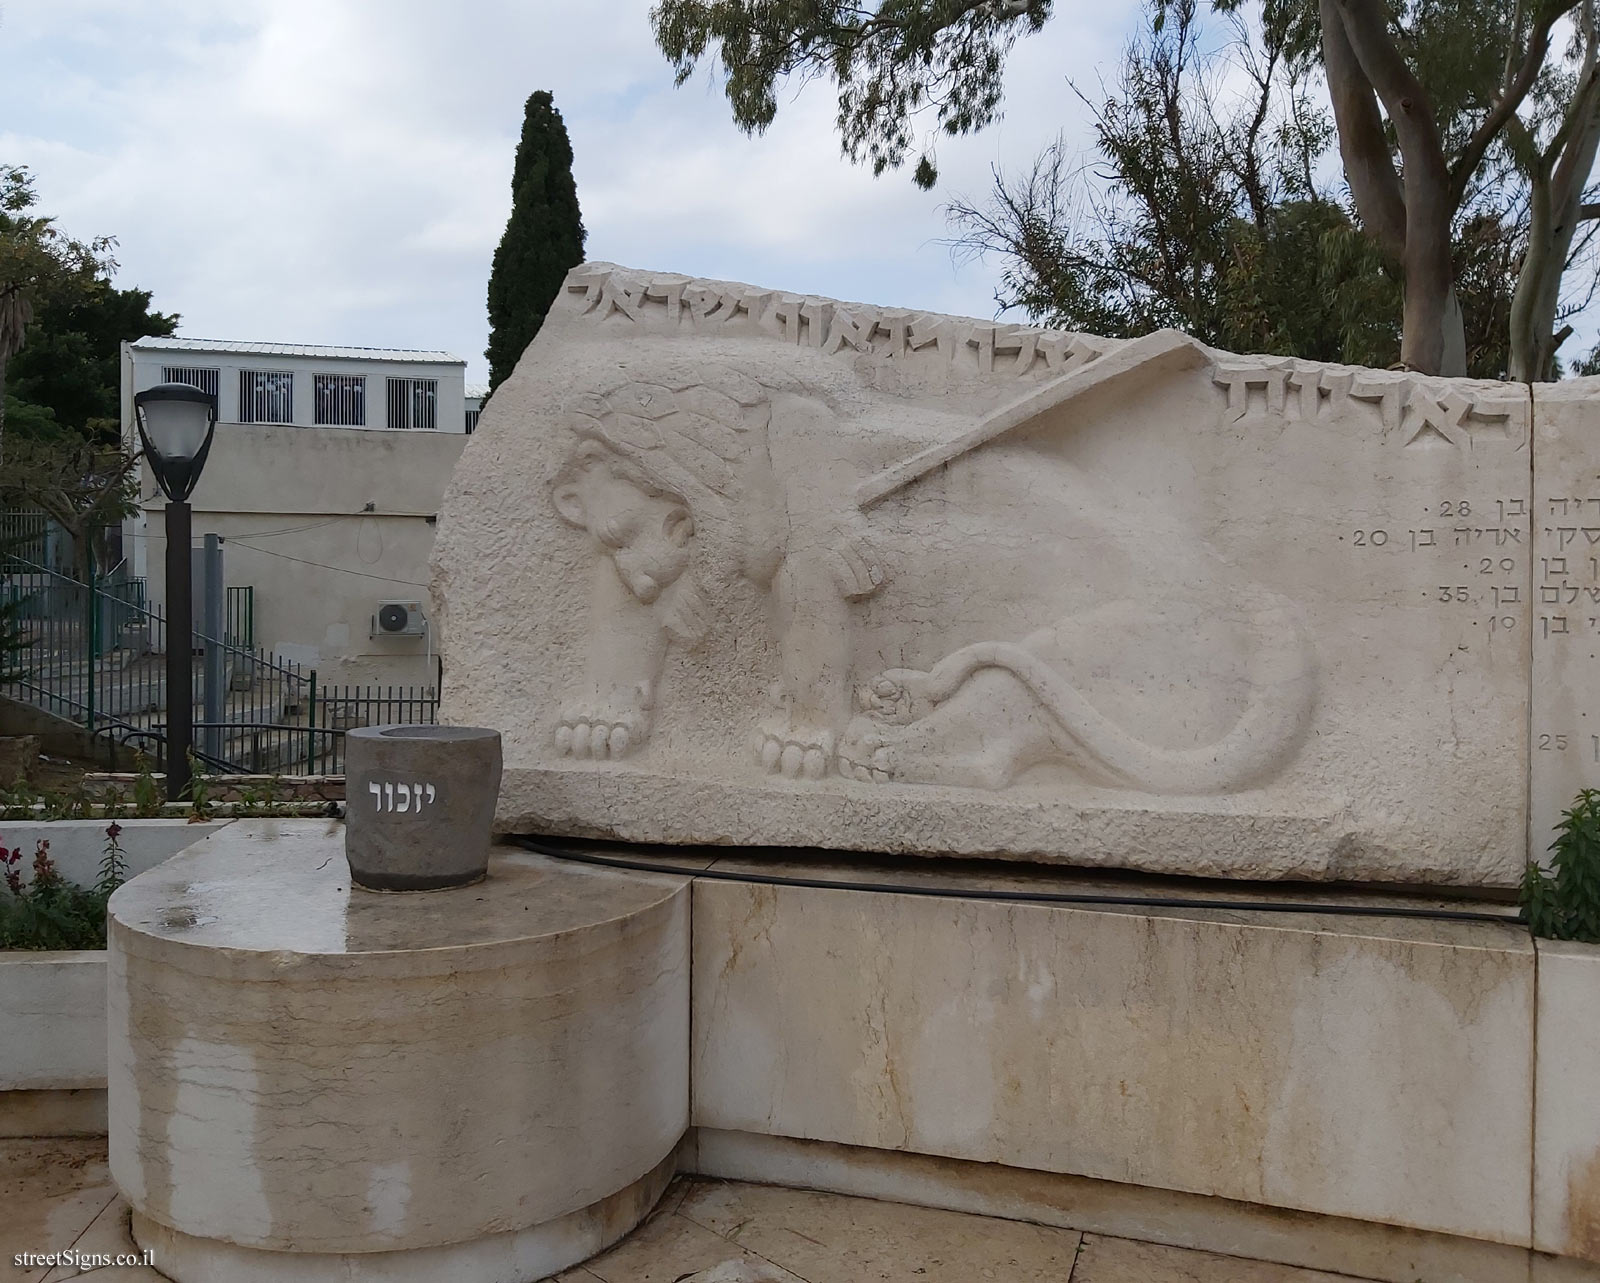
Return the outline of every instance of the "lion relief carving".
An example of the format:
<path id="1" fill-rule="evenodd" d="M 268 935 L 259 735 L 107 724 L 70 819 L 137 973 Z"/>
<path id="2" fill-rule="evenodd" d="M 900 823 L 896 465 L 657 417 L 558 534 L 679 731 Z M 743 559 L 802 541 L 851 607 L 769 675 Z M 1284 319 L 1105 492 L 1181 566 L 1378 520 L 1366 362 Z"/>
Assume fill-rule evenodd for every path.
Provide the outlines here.
<path id="1" fill-rule="evenodd" d="M 779 673 L 766 710 L 751 729 L 752 758 L 767 773 L 804 781 L 838 774 L 855 781 L 1004 788 L 1037 763 L 1063 764 L 1088 782 L 1157 793 L 1198 794 L 1250 788 L 1281 768 L 1305 733 L 1315 696 L 1315 655 L 1291 602 L 1254 588 L 1240 628 L 1239 682 L 1247 689 L 1234 722 L 1205 743 L 1177 748 L 1149 742 L 1098 707 L 1070 678 L 1077 634 L 1065 622 L 1044 620 L 1025 636 L 953 647 L 929 669 L 888 668 L 854 688 L 864 602 L 882 590 L 887 576 L 869 516 L 856 501 L 864 477 L 838 454 L 843 409 L 825 392 L 728 366 L 668 364 L 626 372 L 570 401 L 562 418 L 571 443 L 549 493 L 555 512 L 592 543 L 589 640 L 586 674 L 561 708 L 554 739 L 559 754 L 611 761 L 639 753 L 648 745 L 664 664 L 672 647 L 696 647 L 718 627 L 730 589 L 741 579 L 763 593 Z"/>

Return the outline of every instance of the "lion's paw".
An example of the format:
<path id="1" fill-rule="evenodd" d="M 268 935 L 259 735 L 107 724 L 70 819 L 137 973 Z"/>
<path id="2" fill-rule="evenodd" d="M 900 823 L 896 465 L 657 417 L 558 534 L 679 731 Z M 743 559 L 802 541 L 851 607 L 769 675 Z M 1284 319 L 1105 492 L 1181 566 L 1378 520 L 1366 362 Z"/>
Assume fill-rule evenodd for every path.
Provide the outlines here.
<path id="1" fill-rule="evenodd" d="M 619 759 L 638 749 L 645 741 L 649 728 L 649 703 L 647 686 L 643 684 L 630 690 L 615 692 L 611 697 L 572 705 L 562 712 L 555 735 L 557 753 L 578 758 L 601 759 Z"/>
<path id="2" fill-rule="evenodd" d="M 788 718 L 774 718 L 757 730 L 753 740 L 754 751 L 763 768 L 769 773 L 789 778 L 823 779 L 827 774 L 834 759 L 835 734 L 830 728 L 808 726 Z"/>
<path id="3" fill-rule="evenodd" d="M 839 773 L 845 777 L 871 783 L 883 783 L 893 780 L 892 762 L 893 752 L 884 723 L 871 714 L 854 718 L 845 731 L 838 748 L 837 764 Z"/>

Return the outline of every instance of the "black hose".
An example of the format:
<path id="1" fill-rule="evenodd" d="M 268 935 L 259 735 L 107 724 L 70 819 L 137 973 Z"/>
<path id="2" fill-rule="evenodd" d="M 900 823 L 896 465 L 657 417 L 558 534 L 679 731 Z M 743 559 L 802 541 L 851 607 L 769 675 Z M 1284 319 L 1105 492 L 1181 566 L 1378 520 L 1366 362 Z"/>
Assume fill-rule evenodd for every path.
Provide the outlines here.
<path id="1" fill-rule="evenodd" d="M 533 852 L 553 858 L 616 869 L 760 885 L 971 900 L 1112 907 L 1203 910 L 1492 923 L 1498 925 L 1526 925 L 1525 915 L 1428 908 L 1420 906 L 1366 906 L 1341 903 L 1318 903 L 1260 900 L 1217 900 L 1163 896 L 1145 896 L 954 887 L 792 877 L 759 873 L 689 868 L 643 860 L 586 853 L 557 846 L 529 835 L 507 835 L 506 840 Z"/>

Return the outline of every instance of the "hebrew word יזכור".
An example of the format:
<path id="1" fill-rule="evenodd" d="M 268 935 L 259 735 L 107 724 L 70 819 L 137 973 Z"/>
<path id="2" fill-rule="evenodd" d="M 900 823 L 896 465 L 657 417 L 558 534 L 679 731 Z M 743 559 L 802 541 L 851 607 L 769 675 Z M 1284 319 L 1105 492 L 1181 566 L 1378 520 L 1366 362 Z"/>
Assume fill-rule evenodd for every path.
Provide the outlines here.
<path id="1" fill-rule="evenodd" d="M 368 791 L 374 796 L 376 809 L 379 813 L 420 814 L 424 806 L 436 801 L 437 791 L 432 783 L 386 783 L 369 782 Z"/>

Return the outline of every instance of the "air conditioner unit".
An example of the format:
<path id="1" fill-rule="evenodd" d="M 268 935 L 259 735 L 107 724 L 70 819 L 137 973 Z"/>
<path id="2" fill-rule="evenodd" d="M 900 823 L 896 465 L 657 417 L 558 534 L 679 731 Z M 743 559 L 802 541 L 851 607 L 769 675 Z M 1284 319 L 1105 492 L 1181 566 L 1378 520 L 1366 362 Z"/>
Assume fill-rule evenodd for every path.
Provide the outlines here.
<path id="1" fill-rule="evenodd" d="M 427 624 L 420 601 L 386 601 L 379 603 L 372 625 L 372 636 L 381 637 L 421 636 L 426 632 Z"/>

